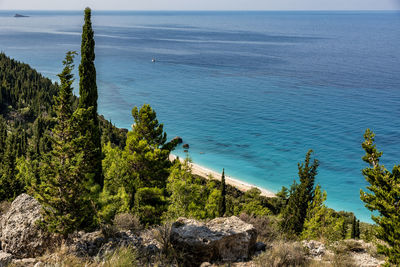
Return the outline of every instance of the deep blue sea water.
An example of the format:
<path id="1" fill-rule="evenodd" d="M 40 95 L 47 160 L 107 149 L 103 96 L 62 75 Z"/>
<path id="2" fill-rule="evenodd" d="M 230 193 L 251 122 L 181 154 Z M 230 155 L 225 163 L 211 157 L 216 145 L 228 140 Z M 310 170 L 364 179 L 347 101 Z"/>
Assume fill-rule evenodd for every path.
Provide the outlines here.
<path id="1" fill-rule="evenodd" d="M 308 149 L 313 149 L 321 164 L 317 180 L 328 193 L 328 206 L 340 210 L 353 211 L 362 221 L 369 221 L 370 214 L 359 199 L 359 190 L 367 185 L 361 173 L 363 152 L 361 145 L 365 129 L 369 127 L 375 131 L 378 148 L 384 151 L 382 162 L 390 169 L 400 160 L 400 13 L 396 12 L 98 12 L 94 11 L 92 20 L 96 38 L 96 62 L 99 93 L 99 111 L 120 127 L 130 128 L 132 123 L 131 110 L 133 106 L 149 102 L 157 112 L 159 120 L 164 123 L 169 137 L 180 136 L 190 145 L 190 156 L 193 161 L 216 171 L 226 170 L 227 174 L 247 182 L 276 191 L 283 185 L 289 186 L 297 176 L 297 162 L 302 161 Z M 15 11 L 0 11 L 0 50 L 12 57 L 27 63 L 55 81 L 62 68 L 61 61 L 68 50 L 79 50 L 81 28 L 83 19 L 82 12 L 45 12 L 19 11 L 30 18 L 13 18 Z M 181 148 L 174 153 L 185 156 Z M 156 63 L 150 62 L 153 57 L 157 59 Z"/>

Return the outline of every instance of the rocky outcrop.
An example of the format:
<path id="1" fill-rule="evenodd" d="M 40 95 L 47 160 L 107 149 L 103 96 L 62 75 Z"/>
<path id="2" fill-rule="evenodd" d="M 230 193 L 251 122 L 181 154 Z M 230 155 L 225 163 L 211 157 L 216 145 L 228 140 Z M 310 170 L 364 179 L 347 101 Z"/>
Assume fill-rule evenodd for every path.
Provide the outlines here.
<path id="1" fill-rule="evenodd" d="M 370 251 L 374 251 L 376 248 L 374 244 L 365 242 L 366 241 L 360 240 L 349 239 L 349 240 L 342 241 L 341 246 L 345 246 L 347 251 L 349 251 L 350 254 L 353 260 L 356 264 L 357 266 L 362 267 L 371 267 L 382 266 L 384 262 L 383 260 L 380 260 L 372 256 L 369 252 Z"/>
<path id="2" fill-rule="evenodd" d="M 40 229 L 37 224 L 37 221 L 41 219 L 41 206 L 37 200 L 26 194 L 22 194 L 13 201 L 9 210 L 2 217 L 0 224 L 0 237 L 1 249 L 5 252 L 12 254 L 15 258 L 25 258 L 39 256 L 45 252 L 51 242 L 50 236 L 47 232 Z"/>
<path id="3" fill-rule="evenodd" d="M 343 254 L 348 256 L 351 261 L 353 261 L 356 266 L 361 267 L 374 267 L 381 266 L 385 261 L 372 257 L 368 251 L 373 251 L 375 247 L 373 244 L 360 240 L 349 239 L 336 242 L 331 245 L 333 248 Z M 310 259 L 329 262 L 333 263 L 333 259 L 335 252 L 326 248 L 322 242 L 311 240 L 305 240 L 301 242 L 304 247 L 308 250 L 308 255 Z"/>
<path id="4" fill-rule="evenodd" d="M 229 262 L 244 260 L 248 259 L 254 253 L 257 235 L 256 230 L 252 225 L 246 223 L 235 216 L 225 218 L 217 218 L 205 224 L 192 219 L 180 218 L 172 225 L 170 238 L 174 248 L 184 253 L 186 260 L 186 265 L 191 266 L 198 266 L 204 262 L 224 261 Z"/>
<path id="5" fill-rule="evenodd" d="M 308 251 L 309 255 L 313 258 L 320 258 L 325 255 L 326 251 L 325 245 L 321 242 L 312 240 L 306 241 L 308 240 L 304 240 L 303 242 L 302 240 L 302 245 L 308 249 Z"/>
<path id="6" fill-rule="evenodd" d="M 112 251 L 118 247 L 125 246 L 135 247 L 139 250 L 143 249 L 142 248 L 141 243 L 141 239 L 130 231 L 122 232 L 117 232 L 112 235 L 114 236 L 105 237 L 104 233 L 98 231 L 87 233 L 81 231 L 76 233 L 67 240 L 66 244 L 68 252 L 69 253 L 79 257 L 92 257 L 98 255 L 103 255 L 110 251 Z"/>
<path id="7" fill-rule="evenodd" d="M 184 141 L 183 140 L 181 137 L 177 136 L 173 138 L 172 141 L 173 142 L 177 142 L 175 143 L 180 144 Z"/>
<path id="8" fill-rule="evenodd" d="M 5 267 L 12 261 L 13 257 L 11 254 L 4 252 L 0 250 L 0 267 Z"/>

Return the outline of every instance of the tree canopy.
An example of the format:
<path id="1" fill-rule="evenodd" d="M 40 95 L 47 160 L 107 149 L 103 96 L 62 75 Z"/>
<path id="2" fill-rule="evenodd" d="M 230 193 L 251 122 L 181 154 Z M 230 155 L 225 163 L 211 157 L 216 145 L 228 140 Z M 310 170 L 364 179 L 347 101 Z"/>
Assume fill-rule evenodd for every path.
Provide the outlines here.
<path id="1" fill-rule="evenodd" d="M 394 166 L 391 173 L 384 166 L 380 164 L 380 158 L 383 153 L 377 150 L 375 143 L 375 134 L 368 128 L 364 135 L 364 140 L 362 146 L 366 153 L 362 159 L 370 165 L 362 170 L 363 175 L 370 185 L 367 187 L 368 191 L 360 190 L 360 197 L 370 211 L 376 211 L 378 215 L 372 215 L 372 218 L 378 226 L 376 236 L 385 243 L 378 244 L 378 250 L 386 255 L 388 263 L 400 265 L 400 165 Z"/>

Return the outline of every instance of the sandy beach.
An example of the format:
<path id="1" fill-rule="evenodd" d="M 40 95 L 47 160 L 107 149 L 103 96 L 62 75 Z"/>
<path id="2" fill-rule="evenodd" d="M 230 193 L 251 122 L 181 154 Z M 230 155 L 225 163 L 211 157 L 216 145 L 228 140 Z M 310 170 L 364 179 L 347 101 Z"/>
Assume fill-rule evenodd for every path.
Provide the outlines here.
<path id="1" fill-rule="evenodd" d="M 274 193 L 263 188 L 253 185 L 247 183 L 239 180 L 235 178 L 229 176 L 225 174 L 225 179 L 226 183 L 230 185 L 235 187 L 244 192 L 250 189 L 255 187 L 259 189 L 260 190 L 262 195 L 268 197 L 275 197 Z M 192 171 L 192 173 L 203 177 L 208 179 L 210 175 L 214 178 L 218 180 L 222 179 L 221 178 L 221 174 L 209 169 L 199 165 L 195 163 L 191 163 Z M 176 155 L 170 154 L 170 159 L 171 161 L 175 159 L 176 159 Z M 183 163 L 184 159 L 181 158 L 180 159 Z"/>

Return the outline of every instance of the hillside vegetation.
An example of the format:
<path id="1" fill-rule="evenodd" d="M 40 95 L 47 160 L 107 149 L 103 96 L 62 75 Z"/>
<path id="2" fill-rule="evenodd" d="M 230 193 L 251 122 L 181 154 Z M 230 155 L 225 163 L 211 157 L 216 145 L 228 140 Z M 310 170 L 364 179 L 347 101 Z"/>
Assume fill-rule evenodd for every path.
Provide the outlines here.
<path id="1" fill-rule="evenodd" d="M 101 229 L 105 235 L 112 236 L 116 228 L 126 224 L 134 231 L 141 229 L 159 229 L 161 241 L 166 247 L 159 254 L 161 258 L 154 259 L 142 258 L 129 248 L 118 248 L 109 260 L 121 257 L 132 265 L 140 262 L 149 264 L 184 265 L 183 256 L 168 246 L 168 223 L 182 217 L 206 221 L 219 217 L 238 216 L 255 227 L 258 233 L 258 240 L 274 246 L 256 258 L 254 263 L 263 266 L 272 262 L 278 262 L 275 266 L 307 266 L 313 263 L 297 249 L 300 240 L 318 240 L 336 249 L 333 266 L 353 266 L 349 259 L 340 259 L 339 255 L 346 256 L 346 249 L 339 250 L 337 244 L 347 239 L 362 239 L 368 242 L 379 239 L 378 252 L 385 256 L 388 264 L 400 264 L 399 201 L 400 168 L 396 165 L 391 173 L 379 163 L 380 152 L 375 147 L 373 133 L 367 129 L 363 146 L 366 153 L 363 159 L 370 165 L 362 171 L 370 185 L 369 192 L 362 192 L 361 197 L 369 209 L 378 211 L 379 215 L 373 218 L 377 225 L 372 225 L 360 222 L 353 213 L 332 210 L 325 205 L 327 194 L 320 185 L 315 183 L 319 164 L 312 150 L 307 151 L 303 162 L 298 163 L 298 179 L 287 187 L 283 187 L 274 198 L 263 197 L 257 187 L 244 192 L 225 184 L 224 173 L 221 181 L 191 174 L 190 159 L 170 161 L 169 156 L 179 143 L 176 139 L 169 140 L 154 110 L 147 104 L 132 109 L 132 127 L 130 131 L 119 129 L 97 114 L 97 92 L 93 32 L 91 24 L 91 11 L 87 8 L 85 12 L 79 70 L 80 98 L 74 96 L 72 89 L 75 51 L 66 52 L 62 71 L 58 76 L 61 83 L 55 84 L 26 65 L 0 54 L 0 202 L 0 214 L 5 212 L 8 203 L 22 193 L 27 193 L 40 201 L 42 218 L 38 225 L 53 235 L 66 240 L 78 231 L 93 231 Z M 278 258 L 289 257 L 280 264 Z M 295 254 L 301 253 L 297 262 Z M 73 259 L 82 264 L 81 259 Z M 91 258 L 89 264 L 95 264 Z"/>

